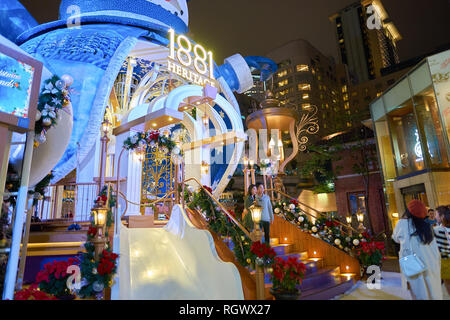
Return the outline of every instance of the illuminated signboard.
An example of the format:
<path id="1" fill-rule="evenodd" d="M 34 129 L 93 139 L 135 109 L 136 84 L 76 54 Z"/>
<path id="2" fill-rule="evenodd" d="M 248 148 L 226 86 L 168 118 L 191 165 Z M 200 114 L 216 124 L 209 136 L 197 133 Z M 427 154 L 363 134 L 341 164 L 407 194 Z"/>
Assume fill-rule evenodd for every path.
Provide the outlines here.
<path id="1" fill-rule="evenodd" d="M 39 92 L 39 88 L 42 70 L 42 63 L 18 51 L 0 44 L 0 123 L 7 125 L 14 131 L 24 132 L 28 130 L 33 130 Z"/>
<path id="2" fill-rule="evenodd" d="M 193 44 L 186 36 L 182 35 L 175 36 L 175 30 L 171 29 L 169 31 L 170 41 L 169 45 L 168 70 L 197 85 L 203 86 L 207 84 L 212 86 L 217 87 L 213 72 L 214 65 L 212 52 L 208 51 L 202 46 L 198 44 Z"/>

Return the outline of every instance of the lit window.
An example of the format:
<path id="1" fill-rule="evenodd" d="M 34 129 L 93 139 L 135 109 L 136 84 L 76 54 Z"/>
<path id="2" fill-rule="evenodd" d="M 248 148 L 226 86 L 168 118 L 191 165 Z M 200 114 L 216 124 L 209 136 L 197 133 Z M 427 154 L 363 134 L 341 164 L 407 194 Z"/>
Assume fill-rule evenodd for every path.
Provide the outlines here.
<path id="1" fill-rule="evenodd" d="M 304 104 L 302 104 L 302 110 L 307 110 L 311 109 L 311 105 L 308 103 Z"/>
<path id="2" fill-rule="evenodd" d="M 349 99 L 348 94 L 344 94 L 343 96 L 343 100 L 346 101 L 350 100 Z"/>
<path id="3" fill-rule="evenodd" d="M 344 39 L 340 39 L 339 42 L 340 43 L 344 43 Z"/>
<path id="4" fill-rule="evenodd" d="M 349 102 L 346 102 L 344 105 L 344 106 L 347 111 L 350 107 L 349 106 Z"/>
<path id="5" fill-rule="evenodd" d="M 323 128 L 327 129 L 325 128 L 327 128 L 327 124 L 325 122 L 323 125 Z"/>
<path id="6" fill-rule="evenodd" d="M 281 87 L 282 87 L 288 84 L 288 79 L 286 79 L 278 83 L 278 86 Z"/>
<path id="7" fill-rule="evenodd" d="M 306 93 L 302 95 L 302 99 L 304 100 L 308 100 L 309 98 L 309 94 Z"/>
<path id="8" fill-rule="evenodd" d="M 309 90 L 307 91 L 311 90 L 311 85 L 309 84 L 299 84 L 298 86 L 298 90 L 306 90 L 304 91 Z"/>
<path id="9" fill-rule="evenodd" d="M 346 85 L 342 87 L 342 93 L 347 93 L 347 86 Z"/>
<path id="10" fill-rule="evenodd" d="M 309 71 L 309 66 L 307 65 L 297 65 L 296 68 L 297 72 L 302 72 Z"/>
<path id="11" fill-rule="evenodd" d="M 347 122 L 347 127 L 351 127 L 351 123 L 349 122 Z"/>
<path id="12" fill-rule="evenodd" d="M 377 98 L 378 97 L 382 95 L 382 92 L 378 92 L 377 94 Z"/>
<path id="13" fill-rule="evenodd" d="M 284 70 L 280 72 L 276 75 L 280 78 L 283 77 L 287 75 L 287 70 Z"/>

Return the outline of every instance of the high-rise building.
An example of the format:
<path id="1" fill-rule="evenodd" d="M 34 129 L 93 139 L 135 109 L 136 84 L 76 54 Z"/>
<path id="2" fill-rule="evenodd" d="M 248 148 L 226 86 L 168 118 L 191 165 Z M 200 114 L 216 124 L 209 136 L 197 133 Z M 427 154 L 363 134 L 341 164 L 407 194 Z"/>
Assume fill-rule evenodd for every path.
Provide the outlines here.
<path id="1" fill-rule="evenodd" d="M 320 135 L 323 136 L 335 132 L 336 128 L 327 120 L 335 114 L 341 111 L 343 107 L 340 80 L 338 79 L 336 69 L 340 67 L 335 64 L 334 59 L 325 56 L 307 41 L 302 39 L 298 39 L 289 42 L 277 48 L 272 50 L 266 55 L 277 63 L 279 68 L 270 81 L 266 83 L 266 87 L 271 90 L 282 105 L 295 108 L 300 112 L 311 110 L 312 105 L 318 108 L 318 112 L 319 124 L 321 128 Z"/>
<path id="2" fill-rule="evenodd" d="M 381 76 L 381 69 L 399 63 L 397 47 L 397 42 L 402 39 L 398 30 L 390 19 L 380 0 L 362 0 L 346 7 L 329 17 L 330 21 L 335 24 L 337 41 L 340 60 L 341 63 L 348 65 L 350 77 L 352 84 L 358 84 L 366 81 L 373 80 Z"/>

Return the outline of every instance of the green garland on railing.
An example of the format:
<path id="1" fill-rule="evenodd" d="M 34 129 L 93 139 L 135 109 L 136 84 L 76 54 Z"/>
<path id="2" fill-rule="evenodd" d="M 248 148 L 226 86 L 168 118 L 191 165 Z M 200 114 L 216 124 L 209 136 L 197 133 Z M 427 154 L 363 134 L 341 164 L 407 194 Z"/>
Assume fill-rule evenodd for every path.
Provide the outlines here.
<path id="1" fill-rule="evenodd" d="M 366 233 L 353 234 L 352 236 L 345 234 L 342 230 L 342 226 L 335 220 L 325 217 L 319 217 L 313 223 L 310 217 L 304 213 L 299 204 L 295 199 L 290 201 L 275 201 L 273 206 L 275 214 L 296 225 L 303 231 L 308 233 L 315 237 L 320 239 L 349 254 L 354 257 L 354 250 L 360 248 L 362 242 L 366 242 L 370 240 L 370 236 Z"/>
<path id="2" fill-rule="evenodd" d="M 93 214 L 91 217 L 91 225 L 87 233 L 87 240 L 84 246 L 87 251 L 81 255 L 80 271 L 81 269 L 82 284 L 81 289 L 76 293 L 83 298 L 90 298 L 94 297 L 98 299 L 102 299 L 102 293 L 104 288 L 108 288 L 112 286 L 112 280 L 117 269 L 117 260 L 118 256 L 112 252 L 109 240 L 109 235 L 108 230 L 111 226 L 113 222 L 112 211 L 110 208 L 107 213 L 106 226 L 104 232 L 106 240 L 105 250 L 100 254 L 99 261 L 95 261 L 94 258 L 95 249 L 93 241 L 97 231 L 94 223 Z M 107 187 L 105 186 L 100 193 L 97 199 L 106 203 L 107 195 Z M 110 190 L 109 204 L 109 208 L 115 207 L 116 203 L 115 197 Z"/>
<path id="3" fill-rule="evenodd" d="M 193 210 L 200 210 L 205 216 L 210 230 L 223 237 L 230 237 L 233 244 L 233 249 L 235 256 L 240 264 L 244 267 L 250 266 L 252 253 L 251 251 L 252 242 L 241 229 L 232 222 L 230 218 L 225 215 L 217 206 L 208 194 L 202 189 L 197 192 L 191 193 L 185 189 L 185 200 L 191 203 L 187 206 Z M 205 186 L 203 187 L 211 193 L 212 191 L 209 187 Z M 229 213 L 233 215 L 233 213 L 229 211 Z"/>

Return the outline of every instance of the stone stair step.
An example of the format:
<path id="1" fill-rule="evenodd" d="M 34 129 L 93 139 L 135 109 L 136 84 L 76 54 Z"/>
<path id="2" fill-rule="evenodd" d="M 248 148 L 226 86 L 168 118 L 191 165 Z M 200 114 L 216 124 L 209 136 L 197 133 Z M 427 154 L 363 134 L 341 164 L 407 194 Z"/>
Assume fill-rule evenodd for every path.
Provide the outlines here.
<path id="1" fill-rule="evenodd" d="M 279 238 L 270 238 L 270 246 L 274 246 L 279 244 Z"/>
<path id="2" fill-rule="evenodd" d="M 338 268 L 322 268 L 311 274 L 306 274 L 300 286 L 300 290 L 308 290 L 335 282 L 335 278 L 340 274 Z"/>
<path id="3" fill-rule="evenodd" d="M 332 299 L 337 296 L 344 293 L 350 289 L 351 289 L 354 284 L 353 279 L 348 279 L 344 277 L 336 277 L 335 281 L 334 283 L 330 283 L 324 286 L 317 287 L 312 289 L 303 291 L 299 299 L 300 300 L 327 300 Z"/>
<path id="4" fill-rule="evenodd" d="M 294 248 L 294 245 L 292 244 L 279 244 L 277 245 L 272 247 L 276 253 L 276 254 L 282 256 L 280 255 L 285 255 L 293 252 Z"/>

